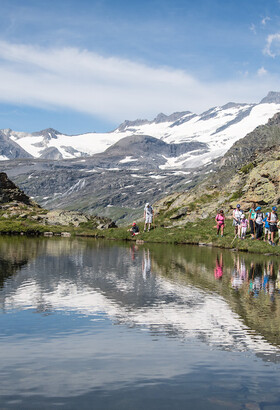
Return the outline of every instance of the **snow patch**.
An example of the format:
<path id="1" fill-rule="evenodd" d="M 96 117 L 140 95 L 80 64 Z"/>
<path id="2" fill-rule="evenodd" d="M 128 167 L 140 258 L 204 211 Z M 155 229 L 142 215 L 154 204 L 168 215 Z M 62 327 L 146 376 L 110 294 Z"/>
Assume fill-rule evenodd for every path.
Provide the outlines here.
<path id="1" fill-rule="evenodd" d="M 138 161 L 138 159 L 136 159 L 130 156 L 126 156 L 125 158 L 119 161 L 119 163 L 127 163 L 131 162 Z"/>

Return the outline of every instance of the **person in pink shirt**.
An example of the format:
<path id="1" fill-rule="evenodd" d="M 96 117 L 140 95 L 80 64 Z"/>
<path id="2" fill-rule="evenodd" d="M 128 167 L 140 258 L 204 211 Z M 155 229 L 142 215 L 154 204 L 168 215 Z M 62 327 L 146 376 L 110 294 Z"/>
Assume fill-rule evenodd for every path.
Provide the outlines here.
<path id="1" fill-rule="evenodd" d="M 241 239 L 245 239 L 248 225 L 249 223 L 248 218 L 247 220 L 245 214 L 243 214 L 241 218 Z"/>
<path id="2" fill-rule="evenodd" d="M 217 227 L 217 234 L 218 236 L 221 231 L 221 237 L 223 237 L 225 222 L 225 218 L 223 210 L 220 210 L 218 214 L 216 215 L 215 219 L 217 223 L 216 229 Z"/>

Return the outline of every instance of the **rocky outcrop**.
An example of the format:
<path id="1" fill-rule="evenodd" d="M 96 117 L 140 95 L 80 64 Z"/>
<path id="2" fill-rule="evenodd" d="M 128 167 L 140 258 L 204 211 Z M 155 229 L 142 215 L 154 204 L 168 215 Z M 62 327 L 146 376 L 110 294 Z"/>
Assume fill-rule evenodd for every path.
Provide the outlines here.
<path id="1" fill-rule="evenodd" d="M 27 205 L 37 205 L 21 190 L 8 178 L 6 173 L 2 172 L 0 174 L 0 204 L 8 203 L 13 202 L 18 202 L 23 203 Z"/>
<path id="2" fill-rule="evenodd" d="M 261 105 L 263 103 L 280 103 L 280 92 L 276 92 L 270 91 L 267 96 L 260 101 Z"/>
<path id="3" fill-rule="evenodd" d="M 160 164 L 165 164 L 165 157 L 176 157 L 189 152 L 197 150 L 207 150 L 208 148 L 207 144 L 205 143 L 194 141 L 182 143 L 169 144 L 157 138 L 146 135 L 132 135 L 122 139 L 110 147 L 104 153 L 99 155 L 100 158 L 108 158 L 108 156 L 119 156 L 118 161 L 122 159 L 124 155 L 129 156 L 133 156 L 137 158 L 141 158 L 139 166 L 141 164 L 143 156 L 148 156 Z"/>
<path id="4" fill-rule="evenodd" d="M 85 215 L 80 212 L 71 211 L 59 210 L 55 210 L 48 212 L 44 217 L 44 223 L 48 225 L 60 225 L 67 226 L 71 225 L 76 227 L 83 223 L 89 222 L 91 218 Z"/>

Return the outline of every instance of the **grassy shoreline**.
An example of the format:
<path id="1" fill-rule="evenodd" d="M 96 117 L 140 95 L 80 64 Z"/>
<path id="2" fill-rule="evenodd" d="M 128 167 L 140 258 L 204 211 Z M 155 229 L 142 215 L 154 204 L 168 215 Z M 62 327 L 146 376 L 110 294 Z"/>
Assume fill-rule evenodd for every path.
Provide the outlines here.
<path id="1" fill-rule="evenodd" d="M 127 231 L 128 227 L 114 228 L 103 230 L 97 230 L 86 224 L 79 227 L 55 225 L 55 226 L 39 224 L 35 222 L 26 222 L 11 220 L 0 221 L 0 235 L 16 235 L 39 236 L 47 232 L 53 232 L 53 236 L 59 236 L 63 232 L 68 232 L 74 237 L 84 237 L 101 238 L 111 240 L 134 241 L 146 243 L 186 244 L 217 247 L 217 248 L 234 249 L 238 251 L 262 254 L 267 254 L 280 255 L 280 248 L 279 243 L 274 247 L 263 241 L 251 240 L 248 233 L 245 240 L 234 239 L 234 229 L 231 225 L 231 220 L 225 228 L 224 237 L 217 237 L 213 218 L 206 219 L 187 224 L 181 227 L 167 227 L 157 226 L 149 232 L 143 232 L 143 224 L 139 223 L 140 234 L 134 237 Z"/>

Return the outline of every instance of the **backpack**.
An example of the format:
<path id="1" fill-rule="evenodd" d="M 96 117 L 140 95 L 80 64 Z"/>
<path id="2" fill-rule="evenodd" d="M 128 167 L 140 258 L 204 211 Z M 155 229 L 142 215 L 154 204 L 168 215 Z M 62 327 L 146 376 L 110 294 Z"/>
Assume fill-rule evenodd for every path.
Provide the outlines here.
<path id="1" fill-rule="evenodd" d="M 264 214 L 261 212 L 257 212 L 255 218 L 256 223 L 258 224 L 262 224 L 264 218 Z"/>
<path id="2" fill-rule="evenodd" d="M 276 225 L 278 217 L 278 215 L 276 211 L 275 213 L 276 218 L 275 222 L 269 222 L 271 224 L 275 224 Z M 268 220 L 270 221 L 271 219 L 271 211 L 268 216 Z"/>

